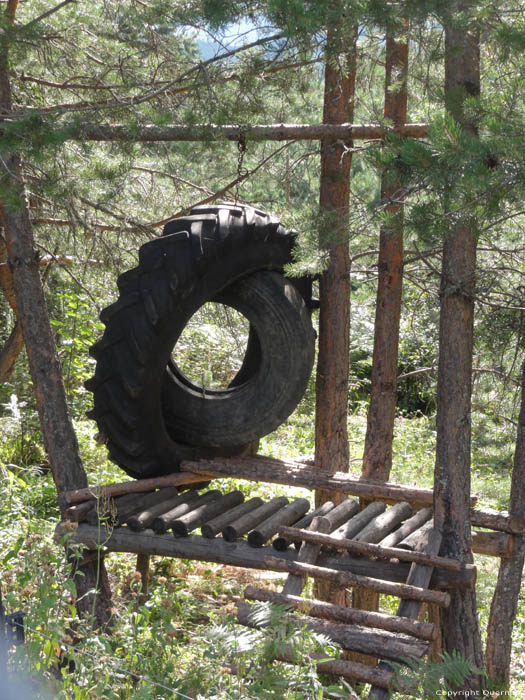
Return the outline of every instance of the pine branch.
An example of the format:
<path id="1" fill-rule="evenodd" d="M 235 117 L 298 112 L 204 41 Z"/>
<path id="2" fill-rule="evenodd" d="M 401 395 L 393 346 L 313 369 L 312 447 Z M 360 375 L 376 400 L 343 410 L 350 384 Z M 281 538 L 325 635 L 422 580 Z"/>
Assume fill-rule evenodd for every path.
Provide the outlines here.
<path id="1" fill-rule="evenodd" d="M 264 37 L 248 44 L 242 46 L 210 58 L 193 67 L 162 87 L 145 94 L 141 97 L 132 99 L 130 103 L 134 106 L 144 103 L 166 92 L 193 74 L 200 71 L 209 65 L 233 56 L 239 53 L 264 44 L 281 39 L 285 36 L 281 33 L 268 37 Z"/>
<path id="2" fill-rule="evenodd" d="M 32 27 L 33 25 L 55 13 L 61 9 L 65 6 L 73 2 L 77 3 L 77 0 L 64 0 L 53 8 L 49 9 L 26 24 L 25 27 L 26 28 Z"/>
<path id="3" fill-rule="evenodd" d="M 270 160 L 292 144 L 288 143 L 275 150 L 254 168 L 238 176 L 226 185 L 207 197 L 180 210 L 168 218 L 148 225 L 152 228 L 162 226 L 174 219 L 186 215 L 194 208 L 205 205 L 222 198 L 232 189 L 246 180 L 254 174 Z"/>

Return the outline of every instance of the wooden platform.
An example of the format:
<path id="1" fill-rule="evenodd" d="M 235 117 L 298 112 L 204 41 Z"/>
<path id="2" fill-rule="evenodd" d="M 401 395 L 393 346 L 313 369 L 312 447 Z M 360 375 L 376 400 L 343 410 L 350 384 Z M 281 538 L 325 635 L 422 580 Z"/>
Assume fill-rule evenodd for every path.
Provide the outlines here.
<path id="1" fill-rule="evenodd" d="M 381 593 L 398 596 L 416 612 L 422 604 L 444 606 L 449 604 L 449 588 L 474 586 L 475 567 L 461 568 L 458 563 L 437 556 L 441 539 L 432 526 L 432 510 L 427 507 L 415 512 L 410 504 L 402 501 L 391 506 L 376 500 L 360 511 L 358 498 L 346 498 L 339 506 L 329 503 L 312 512 L 306 499 L 273 498 L 266 502 L 259 498 L 245 499 L 240 491 L 222 492 L 214 488 L 188 489 L 179 494 L 177 487 L 166 487 L 149 493 L 128 494 L 113 498 L 91 499 L 70 508 L 69 515 L 75 522 L 60 523 L 56 534 L 69 533 L 70 542 L 86 544 L 90 549 L 195 559 L 248 568 L 279 571 L 288 575 L 282 594 L 248 587 L 245 594 L 246 600 L 285 603 L 291 610 L 287 618 L 291 624 L 326 634 L 342 648 L 397 661 L 407 656 L 420 658 L 426 654 L 437 632 L 432 624 L 415 620 L 416 614 L 396 616 L 359 611 L 300 597 L 307 576 L 334 581 L 345 588 L 364 587 Z M 321 670 L 374 684 L 378 692 L 384 692 L 393 675 L 389 668 L 373 668 L 346 660 L 319 661 Z M 238 622 L 253 627 L 250 603 L 238 603 L 237 608 Z M 425 571 L 424 581 L 414 578 L 414 571 Z M 308 615 L 297 615 L 293 610 L 303 610 L 306 602 Z M 281 660 L 292 661 L 292 657 L 283 650 Z"/>
<path id="2" fill-rule="evenodd" d="M 69 494 L 69 520 L 58 525 L 57 534 L 68 533 L 69 542 L 86 544 L 90 550 L 156 555 L 198 560 L 288 574 L 282 592 L 247 587 L 245 600 L 284 604 L 291 610 L 287 617 L 290 624 L 324 633 L 345 650 L 372 655 L 382 660 L 376 668 L 343 659 L 319 660 L 319 670 L 372 684 L 371 699 L 384 700 L 393 675 L 388 662 L 426 656 L 438 632 L 432 623 L 418 620 L 422 604 L 434 610 L 450 603 L 449 589 L 474 587 L 476 578 L 476 567 L 438 556 L 442 536 L 433 526 L 430 490 L 356 480 L 346 475 L 323 476 L 306 466 L 260 458 L 185 464 L 195 470 L 156 479 L 87 489 Z M 346 496 L 337 507 L 331 502 L 312 512 L 308 500 L 301 498 L 246 499 L 240 491 L 224 491 L 202 484 L 202 480 L 225 476 L 318 488 L 331 488 Z M 331 581 L 344 588 L 360 587 L 400 598 L 396 615 L 362 611 L 301 597 L 307 577 Z M 495 530 L 474 532 L 473 552 L 498 556 L 510 556 L 514 530 L 521 525 L 504 513 L 476 510 L 474 498 L 471 512 L 478 525 Z M 250 602 L 237 604 L 238 623 L 255 627 Z M 374 499 L 361 511 L 357 495 Z M 279 661 L 294 662 L 291 653 L 283 649 Z"/>

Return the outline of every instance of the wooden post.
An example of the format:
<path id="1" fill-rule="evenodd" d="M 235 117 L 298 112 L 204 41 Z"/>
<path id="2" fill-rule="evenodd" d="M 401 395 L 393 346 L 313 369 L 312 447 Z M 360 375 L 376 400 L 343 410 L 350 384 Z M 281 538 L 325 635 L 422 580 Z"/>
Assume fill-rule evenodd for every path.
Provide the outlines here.
<path id="1" fill-rule="evenodd" d="M 68 408 L 61 368 L 48 315 L 40 274 L 39 254 L 34 240 L 21 157 L 15 148 L 13 152 L 1 152 L 2 166 L 0 183 L 3 193 L 0 217 L 4 232 L 18 315 L 26 348 L 27 355 L 45 447 L 57 492 L 60 511 L 63 516 L 67 506 L 64 497 L 64 491 L 87 486 L 87 479 L 80 456 L 76 437 Z M 111 613 L 111 593 L 103 562 L 91 562 L 82 567 L 75 579 L 78 612 L 89 614 L 95 612 L 95 625 L 101 626 L 109 620 Z M 10 77 L 9 43 L 13 36 L 11 29 L 5 28 L 0 49 L 0 122 L 13 111 Z M 9 3 L 8 9 L 13 8 L 5 21 L 13 24 L 17 3 Z"/>
<path id="2" fill-rule="evenodd" d="M 381 201 L 383 210 L 391 215 L 389 225 L 380 228 L 378 278 L 371 385 L 363 461 L 363 477 L 387 481 L 392 463 L 392 448 L 396 402 L 397 368 L 403 273 L 403 188 L 395 172 L 384 172 L 381 181 Z M 406 123 L 407 101 L 408 50 L 408 39 L 401 34 L 409 29 L 407 20 L 401 20 L 398 36 L 394 36 L 392 30 L 386 33 L 386 67 L 384 105 L 384 117 L 398 127 Z"/>
<path id="3" fill-rule="evenodd" d="M 281 525 L 287 525 L 295 522 L 300 518 L 308 511 L 310 504 L 308 500 L 304 499 L 296 499 L 277 512 L 250 532 L 248 536 L 248 543 L 252 546 L 261 547 L 274 535 L 278 532 Z"/>
<path id="4" fill-rule="evenodd" d="M 290 614 L 284 614 L 284 619 L 291 625 L 300 629 L 307 628 L 317 633 L 324 634 L 340 645 L 343 649 L 354 650 L 367 654 L 380 652 L 383 657 L 398 661 L 407 656 L 420 658 L 427 653 L 429 646 L 428 642 L 398 633 L 394 634 L 383 630 L 361 627 L 354 625 L 340 624 L 329 621 Z M 242 624 L 251 627 L 259 627 L 251 618 L 252 606 L 246 603 L 237 603 L 237 620 Z"/>
<path id="5" fill-rule="evenodd" d="M 498 578 L 492 601 L 488 626 L 486 656 L 488 673 L 496 681 L 508 686 L 510 678 L 510 664 L 512 645 L 512 630 L 521 588 L 522 575 L 525 559 L 525 534 L 514 535 L 514 550 L 510 558 L 501 560 Z M 518 420 L 517 440 L 514 457 L 509 509 L 509 513 L 523 516 L 525 497 L 525 362 L 522 367 L 522 389 L 521 408 Z"/>
<path id="6" fill-rule="evenodd" d="M 139 532 L 151 527 L 155 518 L 185 502 L 187 496 L 193 492 L 188 492 L 183 494 L 168 496 L 160 502 L 144 505 L 142 509 L 129 517 L 126 523 L 131 530 Z"/>
<path id="7" fill-rule="evenodd" d="M 294 524 L 294 528 L 308 528 L 316 517 L 321 517 L 325 515 L 334 508 L 333 502 L 327 500 L 323 505 L 316 509 Z M 299 549 L 301 545 L 301 541 L 294 541 L 280 535 L 279 537 L 275 538 L 272 544 L 277 551 L 285 551 L 292 542 L 294 543 L 297 549 Z"/>
<path id="8" fill-rule="evenodd" d="M 203 498 L 196 509 L 179 517 L 171 523 L 174 536 L 188 536 L 191 531 L 201 526 L 204 522 L 228 511 L 229 509 L 238 505 L 244 501 L 244 495 L 239 491 L 234 491 L 224 495 L 219 492 L 205 502 Z"/>
<path id="9" fill-rule="evenodd" d="M 375 518 L 361 531 L 355 535 L 355 539 L 362 542 L 377 543 L 380 541 L 400 523 L 412 514 L 412 508 L 407 502 L 402 502 L 397 504 Z"/>
<path id="10" fill-rule="evenodd" d="M 296 550 L 290 548 L 281 553 L 270 547 L 254 548 L 242 541 L 231 543 L 219 538 L 211 543 L 208 539 L 198 536 L 190 536 L 186 538 L 176 538 L 170 535 L 156 535 L 150 530 L 136 533 L 127 528 L 107 529 L 103 526 L 92 526 L 82 523 L 72 530 L 64 523 L 60 523 L 56 530 L 58 536 L 68 533 L 72 543 L 83 543 L 92 548 L 102 546 L 111 552 L 131 552 L 218 563 L 247 568 L 266 570 L 273 570 L 272 563 L 275 559 L 294 560 L 297 556 Z M 320 552 L 317 562 L 323 566 L 341 571 L 402 583 L 406 580 L 410 567 L 405 563 L 397 563 L 360 557 L 342 557 Z M 439 590 L 446 590 L 473 587 L 475 579 L 475 567 L 468 565 L 459 571 L 435 570 L 433 575 L 432 586 Z"/>
<path id="11" fill-rule="evenodd" d="M 141 592 L 139 598 L 139 604 L 144 604 L 148 598 L 149 576 L 150 556 L 146 554 L 137 554 L 136 571 L 140 574 L 141 580 Z"/>
<path id="12" fill-rule="evenodd" d="M 379 240 L 378 281 L 370 396 L 363 457 L 362 476 L 368 478 L 387 481 L 392 465 L 392 449 L 397 391 L 397 374 L 399 335 L 402 295 L 403 265 L 403 188 L 395 172 L 383 172 L 381 180 L 381 201 L 383 210 L 392 216 L 388 224 L 381 226 Z M 408 22 L 403 18 L 397 30 L 389 29 L 386 36 L 384 109 L 384 117 L 398 127 L 406 123 L 408 60 L 408 39 L 404 35 L 408 29 Z M 369 591 L 356 589 L 353 594 L 353 606 L 368 610 L 378 610 L 379 596 Z M 355 658 L 360 661 L 374 665 L 375 659 Z"/>
<path id="13" fill-rule="evenodd" d="M 229 523 L 222 531 L 223 538 L 229 542 L 233 542 L 240 537 L 254 528 L 282 508 L 288 504 L 288 499 L 284 497 L 277 497 L 268 502 L 261 505 L 250 512 L 242 516 L 233 522 Z"/>
<path id="14" fill-rule="evenodd" d="M 333 582 L 339 586 L 350 587 L 360 586 L 377 592 L 401 597 L 405 599 L 434 603 L 446 608 L 450 602 L 450 595 L 445 592 L 431 590 L 415 585 L 410 585 L 403 583 L 398 584 L 392 582 L 354 574 L 349 572 L 300 562 L 272 557 L 267 557 L 266 564 L 274 570 L 286 571 L 300 575 L 305 575 Z"/>
<path id="15" fill-rule="evenodd" d="M 433 556 L 437 554 L 441 545 L 442 537 L 441 532 L 434 528 L 424 527 L 419 532 L 419 537 L 412 540 L 414 551 Z M 418 586 L 425 588 L 429 585 L 432 574 L 432 567 L 414 563 L 411 567 L 409 575 L 407 578 L 407 584 Z M 397 612 L 397 616 L 413 619 L 417 619 L 419 613 L 422 607 L 422 602 L 414 599 L 408 599 L 404 598 L 400 603 Z M 388 700 L 389 694 L 382 688 L 373 686 L 367 700 Z M 381 662 L 378 666 L 384 670 L 390 669 L 388 664 Z M 429 603 L 429 606 L 434 604 Z"/>
<path id="16" fill-rule="evenodd" d="M 189 512 L 195 508 L 202 498 L 196 491 L 190 491 L 183 495 L 183 497 L 179 503 L 169 510 L 162 513 L 155 517 L 151 524 L 153 531 L 158 534 L 165 533 L 169 528 L 172 521 L 182 515 Z"/>
<path id="17" fill-rule="evenodd" d="M 389 547 L 353 539 L 337 538 L 332 535 L 323 534 L 293 527 L 283 527 L 279 530 L 283 535 L 307 542 L 320 544 L 328 548 L 333 548 L 374 557 L 414 562 L 431 566 L 440 567 L 448 570 L 459 571 L 462 565 L 456 560 L 450 559 L 416 551 L 412 549 L 408 550 L 399 548 Z"/>
<path id="18" fill-rule="evenodd" d="M 204 537 L 211 539 L 221 532 L 225 527 L 239 518 L 261 506 L 264 502 L 261 498 L 255 497 L 238 505 L 230 510 L 217 516 L 211 520 L 201 525 L 201 532 Z"/>
<path id="19" fill-rule="evenodd" d="M 347 471 L 349 457 L 347 427 L 349 359 L 350 265 L 348 242 L 348 219 L 351 158 L 351 141 L 340 143 L 321 140 L 320 209 L 322 219 L 319 240 L 320 249 L 328 252 L 328 266 L 320 277 L 320 298 L 318 356 L 316 383 L 315 461 L 319 469 L 330 472 Z M 327 28 L 323 122 L 327 124 L 339 124 L 352 120 L 355 80 L 357 31 L 348 27 L 343 17 L 340 26 L 331 25 Z M 316 506 L 339 497 L 319 490 L 316 494 Z"/>
<path id="20" fill-rule="evenodd" d="M 7 250 L 2 236 L 0 234 L 0 288 L 4 296 L 10 305 L 15 317 L 15 322 L 12 330 L 8 338 L 0 352 L 0 384 L 6 382 L 10 381 L 15 368 L 16 361 L 24 345 L 24 341 L 20 324 L 18 320 L 15 294 L 14 292 L 11 272 L 7 263 Z"/>
<path id="21" fill-rule="evenodd" d="M 443 212 L 444 232 L 440 293 L 439 361 L 437 386 L 436 453 L 434 488 L 434 518 L 436 526 L 443 534 L 442 555 L 458 559 L 465 564 L 472 562 L 472 542 L 469 500 L 471 488 L 471 395 L 477 232 L 467 204 L 455 187 L 455 182 L 449 181 L 448 210 Z M 453 0 L 445 11 L 445 107 L 465 132 L 476 138 L 475 110 L 466 108 L 467 101 L 478 98 L 480 93 L 480 41 L 474 0 Z M 442 614 L 444 650 L 460 652 L 480 669 L 484 666 L 475 591 L 453 591 L 451 606 Z M 479 690 L 478 679 L 470 679 L 462 686 L 462 690 Z"/>
<path id="22" fill-rule="evenodd" d="M 302 613 L 342 623 L 355 624 L 413 636 L 428 641 L 437 639 L 437 631 L 435 626 L 429 623 L 376 612 L 363 611 L 352 608 L 334 605 L 326 602 L 282 593 L 278 593 L 265 589 L 258 589 L 252 586 L 247 586 L 244 592 L 244 599 L 283 604 Z"/>
<path id="23" fill-rule="evenodd" d="M 118 526 L 126 522 L 131 517 L 146 508 L 162 502 L 170 498 L 176 497 L 178 492 L 176 488 L 167 489 L 147 494 L 128 494 L 115 499 L 97 499 L 95 511 L 90 512 L 87 517 L 87 521 L 91 524 L 96 525 L 99 520 L 106 520 L 112 524 Z"/>
<path id="24" fill-rule="evenodd" d="M 341 538 L 350 539 L 354 537 L 364 529 L 370 522 L 372 520 L 385 511 L 386 505 L 381 502 L 374 502 L 369 504 L 361 511 L 355 515 L 333 532 L 332 534 L 334 538 Z M 356 502 L 356 510 L 358 509 L 358 505 Z"/>
<path id="25" fill-rule="evenodd" d="M 419 528 L 432 518 L 432 508 L 423 508 L 405 522 L 393 532 L 385 537 L 379 544 L 386 547 L 394 547 L 413 532 Z"/>

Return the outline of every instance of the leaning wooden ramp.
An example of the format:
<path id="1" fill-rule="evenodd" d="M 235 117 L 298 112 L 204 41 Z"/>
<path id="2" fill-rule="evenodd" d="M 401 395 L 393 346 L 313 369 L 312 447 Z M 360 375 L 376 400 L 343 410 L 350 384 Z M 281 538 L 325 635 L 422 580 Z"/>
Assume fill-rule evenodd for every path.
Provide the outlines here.
<path id="1" fill-rule="evenodd" d="M 387 698 L 393 675 L 388 661 L 400 662 L 407 657 L 421 659 L 429 653 L 431 642 L 436 640 L 438 633 L 434 624 L 418 620 L 422 605 L 447 606 L 450 601 L 449 593 L 428 589 L 434 566 L 455 571 L 460 569 L 459 563 L 437 556 L 441 542 L 441 534 L 434 528 L 430 509 L 424 509 L 412 516 L 409 504 L 401 502 L 388 510 L 381 502 L 372 503 L 359 513 L 355 501 L 348 499 L 323 515 L 315 517 L 307 530 L 295 527 L 280 527 L 280 536 L 289 542 L 301 543 L 297 559 L 291 562 L 273 561 L 272 568 L 290 572 L 281 593 L 250 587 L 245 590 L 245 599 L 284 604 L 303 615 L 289 614 L 285 616 L 290 625 L 324 634 L 344 650 L 364 653 L 384 660 L 376 668 L 344 659 L 323 660 L 317 665 L 320 671 L 372 684 L 370 698 Z M 402 598 L 396 615 L 359 610 L 301 597 L 307 576 L 333 582 L 344 588 L 361 587 Z M 336 568 L 316 564 L 322 548 L 345 551 L 369 557 L 395 558 L 413 561 L 405 584 L 340 571 Z M 238 606 L 238 620 L 242 625 L 254 626 L 249 605 L 241 602 Z M 278 658 L 282 661 L 293 662 L 292 652 L 285 650 Z"/>
<path id="2" fill-rule="evenodd" d="M 319 662 L 319 670 L 372 684 L 376 698 L 384 697 L 393 674 L 387 661 L 425 657 L 437 633 L 433 624 L 417 620 L 422 605 L 445 606 L 449 604 L 449 588 L 474 585 L 475 571 L 473 567 L 460 569 L 459 563 L 437 556 L 442 536 L 432 527 L 432 510 L 428 507 L 417 510 L 404 500 L 390 506 L 382 501 L 374 501 L 360 511 L 358 498 L 346 498 L 337 506 L 330 502 L 309 513 L 309 500 L 278 497 L 265 501 L 257 497 L 248 499 L 238 490 L 223 492 L 218 489 L 193 487 L 182 491 L 172 485 L 147 493 L 130 493 L 114 498 L 92 498 L 71 507 L 67 514 L 76 524 L 61 523 L 59 532 L 68 531 L 72 541 L 85 544 L 91 549 L 171 556 L 288 573 L 282 593 L 249 587 L 245 591 L 246 600 L 285 603 L 291 610 L 287 617 L 291 625 L 324 633 L 343 649 L 371 655 L 384 661 L 376 668 L 343 659 Z M 334 582 L 344 588 L 360 587 L 401 598 L 397 615 L 361 611 L 301 597 L 307 577 Z M 250 603 L 238 603 L 238 622 L 253 627 Z M 293 662 L 293 655 L 284 650 L 278 660 Z"/>

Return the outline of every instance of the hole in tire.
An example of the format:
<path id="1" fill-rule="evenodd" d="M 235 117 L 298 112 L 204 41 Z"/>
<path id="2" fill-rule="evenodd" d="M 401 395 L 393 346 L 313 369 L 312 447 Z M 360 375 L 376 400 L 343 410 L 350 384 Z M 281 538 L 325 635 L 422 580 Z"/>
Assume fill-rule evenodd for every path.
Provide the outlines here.
<path id="1" fill-rule="evenodd" d="M 242 366 L 247 350 L 250 327 L 249 321 L 237 310 L 227 305 L 215 302 L 207 302 L 188 321 L 171 354 L 171 361 L 183 377 L 198 387 L 213 390 L 226 389 L 235 378 Z"/>

